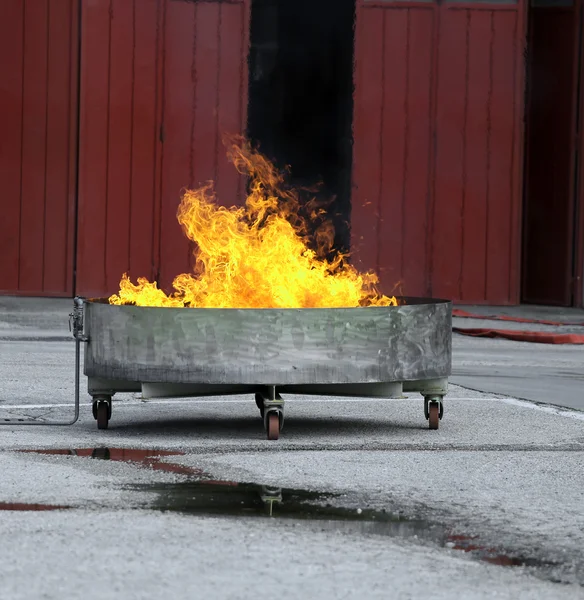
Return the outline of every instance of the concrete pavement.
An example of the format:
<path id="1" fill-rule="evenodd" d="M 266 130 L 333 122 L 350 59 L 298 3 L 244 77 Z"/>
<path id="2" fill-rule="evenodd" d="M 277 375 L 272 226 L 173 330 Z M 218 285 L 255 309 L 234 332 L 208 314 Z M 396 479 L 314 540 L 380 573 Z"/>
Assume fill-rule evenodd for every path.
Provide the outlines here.
<path id="1" fill-rule="evenodd" d="M 451 381 L 459 385 L 489 393 L 502 394 L 546 404 L 550 404 L 584 410 L 584 345 L 561 345 L 535 344 L 497 339 L 476 338 L 455 334 L 453 338 L 453 374 Z M 526 319 L 564 322 L 564 326 L 557 326 L 496 320 L 459 318 L 453 318 L 454 326 L 465 328 L 490 328 L 584 334 L 584 310 L 523 305 L 518 307 L 496 307 L 464 306 L 456 307 L 479 316 L 501 315 Z"/>
<path id="2" fill-rule="evenodd" d="M 584 563 L 580 553 L 584 543 L 584 413 L 453 387 L 445 403 L 445 416 L 438 431 L 428 431 L 419 396 L 390 400 L 288 397 L 285 427 L 279 442 L 267 442 L 253 398 L 243 396 L 207 399 L 144 401 L 137 395 L 119 395 L 108 431 L 97 431 L 86 393 L 80 421 L 72 427 L 0 427 L 0 503 L 52 504 L 69 508 L 44 512 L 0 509 L 0 573 L 5 598 L 122 598 L 187 597 L 245 598 L 268 594 L 286 598 L 423 598 L 584 598 Z M 0 341 L 0 418 L 63 419 L 72 412 L 74 343 L 55 340 L 67 333 L 66 319 L 71 302 L 53 304 L 47 320 L 22 318 L 10 326 L 10 311 L 0 311 L 6 339 Z M 310 500 L 331 505 L 331 518 L 318 519 L 253 517 L 242 515 L 165 513 L 165 498 L 182 489 L 183 502 L 200 493 L 189 488 L 200 479 L 210 478 L 335 494 L 326 500 Z M 182 455 L 161 457 L 154 464 L 19 452 L 34 449 L 105 449 L 174 450 Z M 463 339 L 455 342 L 455 370 L 473 358 L 462 344 L 492 344 L 496 360 L 529 362 L 529 354 L 517 354 L 512 341 Z M 388 530 L 375 524 L 375 515 L 392 515 L 399 527 Z M 367 518 L 336 521 L 332 513 L 343 508 Z M 540 356 L 532 349 L 534 365 L 545 365 L 548 346 Z M 435 528 L 442 534 L 436 538 L 423 533 Z M 521 561 L 525 567 L 503 567 Z M 557 404 L 566 403 L 558 390 Z"/>

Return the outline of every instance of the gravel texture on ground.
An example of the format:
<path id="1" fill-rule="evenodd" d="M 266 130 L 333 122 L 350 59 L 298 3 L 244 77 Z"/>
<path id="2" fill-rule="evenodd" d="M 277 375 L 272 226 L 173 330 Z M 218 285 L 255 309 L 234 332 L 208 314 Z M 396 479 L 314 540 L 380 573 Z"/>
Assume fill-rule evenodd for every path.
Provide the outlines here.
<path id="1" fill-rule="evenodd" d="M 395 598 L 401 600 L 431 598 L 436 600 L 501 598 L 529 600 L 574 600 L 584 597 L 581 588 L 558 585 L 536 579 L 518 569 L 512 570 L 466 560 L 452 551 L 437 553 L 431 549 L 374 536 L 358 536 L 341 532 L 319 531 L 318 524 L 284 524 L 275 520 L 254 521 L 230 519 L 189 517 L 140 511 L 72 511 L 40 513 L 4 513 L 0 521 L 0 573 L 3 597 L 12 600 L 62 599 L 103 600 L 128 600 L 165 597 L 175 600 L 199 598 L 244 599 L 259 597 L 274 597 L 286 599 Z"/>
<path id="2" fill-rule="evenodd" d="M 285 426 L 280 441 L 268 443 L 252 396 L 142 402 L 138 394 L 117 395 L 109 431 L 97 431 L 84 388 L 80 421 L 71 427 L 23 427 L 12 424 L 0 427 L 0 502 L 67 505 L 67 511 L 28 512 L 0 510 L 0 572 L 3 598 L 18 599 L 194 597 L 243 598 L 270 594 L 285 598 L 456 598 L 584 598 L 583 586 L 552 584 L 549 578 L 584 584 L 584 565 L 581 557 L 584 544 L 584 413 L 528 403 L 451 386 L 439 431 L 428 431 L 419 395 L 400 400 L 366 400 L 351 398 L 287 397 Z M 356 509 L 369 507 L 440 524 L 506 554 L 559 563 L 559 567 L 507 568 L 472 560 L 468 554 L 411 538 L 390 538 L 327 523 L 167 514 L 152 510 L 158 496 L 144 485 L 164 486 L 187 481 L 187 476 L 123 462 L 16 452 L 25 449 L 88 449 L 105 447 L 179 450 L 186 455 L 162 460 L 206 471 L 212 477 L 339 493 L 334 504 Z M 0 337 L 14 337 L 9 341 L 0 339 L 0 421 L 7 418 L 64 419 L 72 415 L 74 343 L 47 341 L 69 332 L 58 324 L 66 305 L 62 301 L 50 306 L 48 320 L 33 302 L 24 302 L 21 310 L 6 313 L 0 301 Z M 543 386 L 529 374 L 563 373 L 570 385 L 579 383 L 583 348 L 554 348 L 496 340 L 476 340 L 454 336 L 454 369 L 460 373 L 489 373 L 500 379 L 513 376 L 516 389 Z M 576 402 L 561 385 L 545 396 L 553 404 L 564 405 Z"/>

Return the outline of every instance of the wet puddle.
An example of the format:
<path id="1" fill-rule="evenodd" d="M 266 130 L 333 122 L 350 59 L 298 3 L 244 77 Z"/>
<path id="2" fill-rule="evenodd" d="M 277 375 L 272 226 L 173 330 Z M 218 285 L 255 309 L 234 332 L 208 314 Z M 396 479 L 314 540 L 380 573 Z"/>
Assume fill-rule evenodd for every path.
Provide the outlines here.
<path id="1" fill-rule="evenodd" d="M 133 484 L 124 489 L 154 493 L 156 499 L 147 507 L 155 510 L 202 516 L 250 517 L 287 519 L 292 522 L 305 521 L 317 522 L 318 529 L 394 537 L 430 542 L 449 549 L 462 551 L 483 561 L 500 566 L 552 567 L 557 565 L 531 558 L 501 554 L 498 550 L 482 545 L 478 537 L 454 534 L 449 527 L 428 521 L 408 518 L 381 510 L 365 508 L 347 508 L 333 505 L 333 500 L 341 498 L 341 494 L 316 492 L 304 490 L 264 486 L 258 484 L 212 480 L 203 470 L 161 460 L 174 456 L 183 456 L 184 452 L 172 451 L 100 447 L 102 448 L 72 449 L 24 450 L 20 452 L 81 457 L 130 463 L 138 467 L 190 476 L 189 480 L 176 483 Z M 68 507 L 44 505 L 0 505 L 0 510 L 56 510 Z M 2 508 L 2 506 L 18 506 L 30 508 Z"/>
<path id="2" fill-rule="evenodd" d="M 56 449 L 22 450 L 20 452 L 48 455 L 58 455 L 82 457 L 131 463 L 137 466 L 159 471 L 192 476 L 203 476 L 202 470 L 166 461 L 162 462 L 160 460 L 167 457 L 184 455 L 184 452 L 174 451 L 99 447 L 97 448 L 73 449 Z"/>
<path id="3" fill-rule="evenodd" d="M 444 527 L 426 522 L 407 519 L 382 511 L 367 509 L 352 509 L 332 505 L 330 501 L 339 498 L 338 494 L 314 492 L 303 490 L 263 486 L 251 483 L 221 482 L 202 479 L 198 481 L 191 481 L 168 484 L 136 484 L 125 488 L 138 491 L 156 493 L 156 499 L 149 507 L 156 510 L 195 515 L 289 519 L 293 521 L 316 521 L 320 529 L 384 535 L 394 537 L 426 539 L 442 545 L 447 543 L 447 533 Z"/>
<path id="4" fill-rule="evenodd" d="M 536 567 L 551 566 L 535 559 L 509 556 L 500 553 L 495 549 L 482 545 L 477 537 L 456 535 L 446 526 L 426 521 L 408 518 L 381 510 L 347 508 L 332 505 L 330 501 L 341 498 L 341 494 L 313 492 L 302 490 L 263 486 L 251 483 L 220 482 L 204 480 L 167 484 L 138 484 L 125 488 L 139 491 L 156 493 L 156 500 L 149 507 L 156 510 L 195 515 L 246 517 L 268 517 L 301 521 L 317 521 L 319 529 L 427 541 L 443 547 L 468 553 L 481 560 L 500 566 L 531 566 Z"/>

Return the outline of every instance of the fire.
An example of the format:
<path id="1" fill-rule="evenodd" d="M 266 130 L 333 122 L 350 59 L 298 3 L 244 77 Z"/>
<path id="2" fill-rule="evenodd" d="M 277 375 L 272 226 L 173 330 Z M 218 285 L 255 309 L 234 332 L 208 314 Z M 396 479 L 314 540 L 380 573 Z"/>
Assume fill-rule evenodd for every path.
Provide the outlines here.
<path id="1" fill-rule="evenodd" d="M 380 306 L 397 305 L 397 299 L 379 294 L 376 289 L 377 277 L 373 272 L 360 273 L 346 261 L 346 255 L 335 253 L 331 259 L 334 231 L 331 223 L 325 219 L 325 210 L 314 201 L 302 204 L 297 192 L 286 188 L 284 177 L 266 158 L 241 139 L 231 139 L 227 155 L 239 172 L 250 177 L 250 192 L 243 206 L 226 208 L 217 204 L 212 181 L 198 189 L 185 191 L 178 209 L 177 218 L 186 236 L 196 244 L 194 272 L 177 275 L 173 282 L 174 291 L 167 295 L 157 284 L 140 276 L 134 285 L 125 273 L 121 279 L 119 293 L 109 297 L 110 304 L 130 304 L 146 306 L 220 308 L 302 308 Z"/>

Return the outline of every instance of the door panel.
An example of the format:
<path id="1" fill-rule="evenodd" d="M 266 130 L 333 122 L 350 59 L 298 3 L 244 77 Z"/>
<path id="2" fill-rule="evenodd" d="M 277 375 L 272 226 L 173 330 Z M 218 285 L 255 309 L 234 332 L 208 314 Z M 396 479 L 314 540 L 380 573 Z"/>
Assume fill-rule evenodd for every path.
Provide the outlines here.
<path id="1" fill-rule="evenodd" d="M 518 208 L 521 201 L 514 184 L 520 175 L 519 162 L 515 160 L 520 140 L 517 107 L 521 100 L 517 65 L 519 18 L 517 10 L 484 7 L 480 10 L 455 6 L 444 5 L 441 13 L 436 110 L 436 172 L 434 205 L 432 293 L 437 296 L 451 298 L 469 303 L 476 302 L 503 304 L 515 302 L 519 275 L 519 234 Z"/>
<path id="2" fill-rule="evenodd" d="M 427 254 L 426 249 L 429 211 L 428 194 L 431 184 L 432 110 L 432 92 L 436 6 L 428 3 L 358 2 L 355 47 L 355 66 L 353 181 L 351 223 L 351 254 L 353 262 L 361 269 L 375 270 L 379 275 L 382 288 L 389 293 L 401 282 L 408 293 L 422 293 L 426 288 Z"/>
<path id="3" fill-rule="evenodd" d="M 73 0 L 25 2 L 21 0 L 5 0 L 0 5 L 0 52 L 4 58 L 0 63 L 0 130 L 2 134 L 0 145 L 0 187 L 3 191 L 2 214 L 0 221 L 0 293 L 57 296 L 71 295 L 73 286 L 73 236 L 75 191 L 77 56 L 77 2 Z"/>
<path id="4" fill-rule="evenodd" d="M 127 271 L 134 280 L 141 275 L 158 281 L 167 288 L 177 274 L 190 270 L 192 251 L 175 218 L 182 190 L 214 179 L 225 204 L 236 203 L 242 189 L 240 176 L 227 162 L 221 140 L 223 133 L 241 133 L 245 119 L 247 76 L 247 34 L 249 6 L 247 2 L 196 2 L 179 0 L 95 0 L 83 6 L 83 20 L 78 251 L 78 293 L 85 295 L 108 295 L 116 291 L 122 274 Z"/>
<path id="5" fill-rule="evenodd" d="M 521 192 L 523 2 L 449 2 L 441 3 L 360 1 L 358 5 L 355 87 L 355 154 L 353 174 L 352 249 L 356 262 L 379 273 L 383 291 L 390 292 L 396 284 L 406 294 L 442 296 L 467 302 L 508 304 L 518 302 Z M 401 38 L 412 40 L 415 29 L 420 32 L 415 45 L 407 44 L 408 54 L 417 56 L 417 63 L 402 61 L 408 68 L 393 72 L 382 66 L 396 55 L 395 45 Z M 400 34 L 388 29 L 387 23 L 395 23 Z M 397 123 L 394 129 L 382 125 L 388 121 Z M 383 81 L 384 97 L 379 91 L 379 81 Z M 391 55 L 386 57 L 383 50 L 391 47 Z"/>
<path id="6" fill-rule="evenodd" d="M 159 101 L 159 88 L 157 77 L 161 37 L 158 32 L 162 21 L 162 3 L 158 0 L 140 0 L 138 11 L 134 0 L 99 0 L 82 5 L 82 23 L 78 241 L 77 248 L 77 293 L 86 296 L 108 295 L 117 290 L 122 273 L 129 271 L 134 276 L 152 277 L 156 209 L 158 198 L 155 183 L 159 119 L 157 108 Z"/>
<path id="7" fill-rule="evenodd" d="M 232 165 L 228 163 L 222 140 L 223 135 L 243 132 L 245 127 L 247 76 L 247 53 L 249 18 L 249 5 L 245 2 L 220 2 L 190 3 L 168 0 L 165 18 L 165 53 L 163 77 L 163 125 L 161 209 L 159 274 L 161 286 L 168 288 L 177 274 L 191 271 L 194 263 L 192 244 L 184 236 L 175 217 L 182 190 L 187 187 L 196 187 L 210 180 L 215 182 L 219 202 L 228 205 L 239 204 L 242 190 L 241 179 Z"/>

